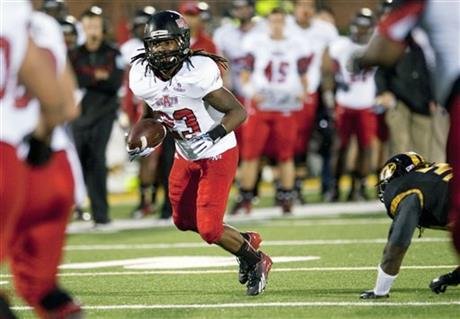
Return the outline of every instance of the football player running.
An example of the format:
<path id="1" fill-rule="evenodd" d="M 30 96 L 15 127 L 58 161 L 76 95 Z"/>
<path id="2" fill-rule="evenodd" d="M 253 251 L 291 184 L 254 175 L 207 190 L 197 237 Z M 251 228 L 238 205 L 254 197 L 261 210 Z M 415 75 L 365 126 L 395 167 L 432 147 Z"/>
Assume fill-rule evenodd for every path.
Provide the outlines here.
<path id="1" fill-rule="evenodd" d="M 395 155 L 386 162 L 379 175 L 378 192 L 379 198 L 385 205 L 388 215 L 393 221 L 389 230 L 388 241 L 384 249 L 382 258 L 378 268 L 378 273 L 375 287 L 371 290 L 361 292 L 360 299 L 373 299 L 389 297 L 391 287 L 399 272 L 401 264 L 411 242 L 412 236 L 416 228 L 448 229 L 448 191 L 449 183 L 453 176 L 451 167 L 445 163 L 428 163 L 418 154 L 414 152 L 408 152 Z M 460 266 L 452 272 L 435 279 L 430 283 L 431 290 L 436 293 L 444 292 L 448 286 L 460 284 Z"/>
<path id="2" fill-rule="evenodd" d="M 183 231 L 190 230 L 199 233 L 203 240 L 210 244 L 216 244 L 235 255 L 240 263 L 239 281 L 243 284 L 247 284 L 247 295 L 257 295 L 263 292 L 272 263 L 270 257 L 257 250 L 261 239 L 258 233 L 243 233 L 223 223 L 223 219 L 230 189 L 236 170 L 238 159 L 238 150 L 233 130 L 246 119 L 246 112 L 240 103 L 227 89 L 223 87 L 219 67 L 224 68 L 226 62 L 223 58 L 200 51 L 190 50 L 190 30 L 184 19 L 179 13 L 172 11 L 161 11 L 152 15 L 146 25 L 144 37 L 145 52 L 134 57 L 129 77 L 131 91 L 147 103 L 144 112 L 143 118 L 156 118 L 162 122 L 175 137 L 176 151 L 174 162 L 169 178 L 169 193 L 173 211 L 173 221 L 177 228 Z M 127 149 L 131 157 L 146 156 L 154 149 L 146 148 Z"/>

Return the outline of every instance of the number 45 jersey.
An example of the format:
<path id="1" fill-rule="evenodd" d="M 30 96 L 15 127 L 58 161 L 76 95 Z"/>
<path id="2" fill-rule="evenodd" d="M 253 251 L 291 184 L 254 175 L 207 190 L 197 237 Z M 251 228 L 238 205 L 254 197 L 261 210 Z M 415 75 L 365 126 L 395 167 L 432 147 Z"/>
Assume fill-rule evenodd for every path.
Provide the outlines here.
<path id="1" fill-rule="evenodd" d="M 202 56 L 191 56 L 190 63 L 184 62 L 180 70 L 171 80 L 163 81 L 154 75 L 150 70 L 146 71 L 147 62 L 138 61 L 131 67 L 129 75 L 129 86 L 135 95 L 144 100 L 153 111 L 161 113 L 161 120 L 173 135 L 175 139 L 177 152 L 183 157 L 189 160 L 195 160 L 206 158 L 215 157 L 227 150 L 236 146 L 236 139 L 232 131 L 215 144 L 200 158 L 196 158 L 190 148 L 190 139 L 194 136 L 208 131 L 219 123 L 223 115 L 204 102 L 203 98 L 209 93 L 221 88 L 223 84 L 219 68 L 211 58 Z"/>
<path id="2" fill-rule="evenodd" d="M 451 167 L 445 163 L 435 163 L 427 167 L 415 170 L 403 176 L 394 179 L 386 186 L 384 196 L 384 201 L 389 217 L 394 218 L 398 212 L 399 204 L 408 196 L 414 194 L 418 197 L 422 211 L 420 215 L 419 226 L 429 228 L 445 228 L 448 223 L 448 185 L 453 176 Z"/>

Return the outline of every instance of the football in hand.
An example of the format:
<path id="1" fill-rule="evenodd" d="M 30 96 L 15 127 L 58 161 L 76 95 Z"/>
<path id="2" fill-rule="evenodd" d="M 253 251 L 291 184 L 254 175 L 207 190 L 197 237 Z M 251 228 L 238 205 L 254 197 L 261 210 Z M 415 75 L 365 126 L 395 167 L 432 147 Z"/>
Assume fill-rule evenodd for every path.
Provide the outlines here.
<path id="1" fill-rule="evenodd" d="M 133 126 L 130 131 L 127 138 L 127 144 L 130 149 L 151 147 L 155 147 L 161 144 L 166 135 L 166 127 L 154 119 L 146 118 L 148 119 L 142 119 Z"/>

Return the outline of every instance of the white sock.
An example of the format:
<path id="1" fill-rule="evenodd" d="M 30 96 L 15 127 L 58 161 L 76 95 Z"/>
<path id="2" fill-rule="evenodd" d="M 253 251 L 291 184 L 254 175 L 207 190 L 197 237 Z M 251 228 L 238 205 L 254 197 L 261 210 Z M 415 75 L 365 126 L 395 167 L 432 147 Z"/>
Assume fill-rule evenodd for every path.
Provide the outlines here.
<path id="1" fill-rule="evenodd" d="M 385 273 L 382 269 L 380 265 L 378 267 L 378 274 L 374 290 L 373 290 L 375 295 L 384 295 L 388 294 L 395 279 L 396 279 L 397 275 L 392 276 Z"/>

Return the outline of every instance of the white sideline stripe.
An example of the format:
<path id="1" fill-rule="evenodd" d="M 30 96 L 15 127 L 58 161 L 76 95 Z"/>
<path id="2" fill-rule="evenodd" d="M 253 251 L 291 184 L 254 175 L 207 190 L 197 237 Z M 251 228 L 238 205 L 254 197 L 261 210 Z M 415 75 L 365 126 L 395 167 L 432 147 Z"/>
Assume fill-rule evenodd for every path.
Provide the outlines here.
<path id="1" fill-rule="evenodd" d="M 418 307 L 441 306 L 445 306 L 460 305 L 460 301 L 438 302 L 391 302 L 363 301 L 361 302 L 277 302 L 255 303 L 235 303 L 213 304 L 167 304 L 145 305 L 111 305 L 89 306 L 84 306 L 84 310 L 128 310 L 151 309 L 209 309 L 232 308 L 240 308 L 255 307 L 259 308 L 268 307 L 341 307 L 345 306 L 364 307 Z M 30 310 L 30 307 L 20 306 L 11 308 L 17 311 L 26 310 Z"/>
<path id="2" fill-rule="evenodd" d="M 129 250 L 160 249 L 183 248 L 209 248 L 214 246 L 203 243 L 191 243 L 187 242 L 185 243 L 173 243 L 169 244 L 165 243 L 161 244 L 111 244 L 103 245 L 99 244 L 95 245 L 69 245 L 65 247 L 65 250 L 70 251 L 105 250 Z M 264 247 L 273 246 L 292 246 L 315 245 L 333 245 L 356 244 L 380 244 L 388 242 L 386 238 L 380 238 L 376 239 L 354 239 L 310 240 L 293 240 L 271 241 L 263 241 L 262 244 Z M 446 237 L 424 237 L 420 238 L 414 238 L 412 243 L 448 242 L 450 239 Z"/>
<path id="3" fill-rule="evenodd" d="M 61 277 L 84 277 L 107 276 L 120 276 L 143 275 L 190 275 L 213 274 L 234 274 L 236 270 L 234 269 L 220 269 L 218 270 L 171 270 L 137 271 L 121 271 L 99 272 L 66 272 L 58 274 Z M 372 266 L 348 267 L 315 267 L 293 268 L 272 268 L 271 272 L 314 272 L 318 271 L 322 272 L 333 271 L 376 271 L 378 266 L 374 265 Z M 401 269 L 408 270 L 448 269 L 452 269 L 458 267 L 457 265 L 415 265 L 411 266 L 402 266 Z M 0 278 L 11 278 L 11 274 L 1 274 Z"/>

